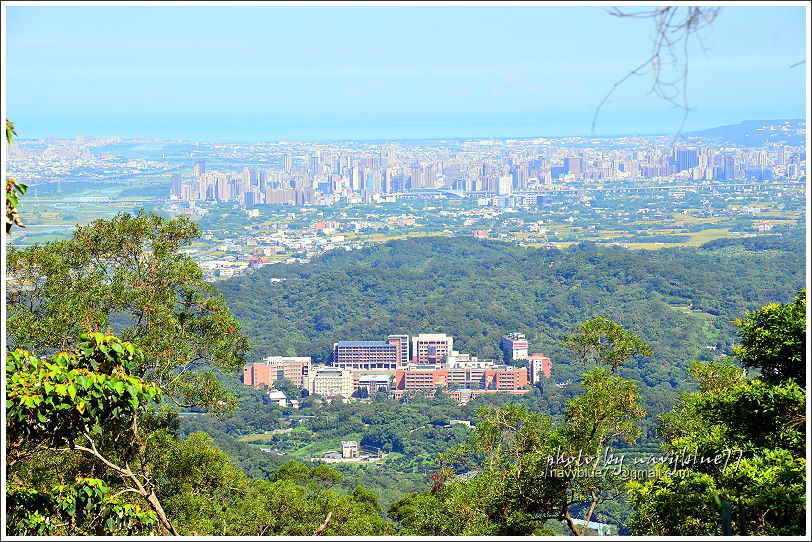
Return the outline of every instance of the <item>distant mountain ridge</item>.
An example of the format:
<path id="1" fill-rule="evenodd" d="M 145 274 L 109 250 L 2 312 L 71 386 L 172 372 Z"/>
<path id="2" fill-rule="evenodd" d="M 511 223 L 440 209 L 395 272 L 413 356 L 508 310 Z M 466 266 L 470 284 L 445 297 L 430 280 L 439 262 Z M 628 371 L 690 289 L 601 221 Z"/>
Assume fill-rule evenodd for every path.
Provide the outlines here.
<path id="1" fill-rule="evenodd" d="M 776 120 L 751 120 L 743 121 L 737 124 L 721 126 L 703 130 L 689 132 L 683 135 L 687 138 L 700 138 L 710 140 L 716 143 L 728 143 L 736 146 L 753 147 L 761 147 L 769 143 L 782 143 L 794 146 L 804 146 L 806 139 L 806 121 L 802 119 L 778 119 Z"/>

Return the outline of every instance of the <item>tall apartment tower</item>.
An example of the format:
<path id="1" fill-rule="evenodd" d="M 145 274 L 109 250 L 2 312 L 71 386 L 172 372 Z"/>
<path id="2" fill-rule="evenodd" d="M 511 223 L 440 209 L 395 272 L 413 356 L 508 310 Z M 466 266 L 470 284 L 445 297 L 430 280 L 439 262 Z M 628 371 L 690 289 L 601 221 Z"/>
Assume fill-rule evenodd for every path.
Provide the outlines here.
<path id="1" fill-rule="evenodd" d="M 570 174 L 574 174 L 576 177 L 580 177 L 583 171 L 583 159 L 576 157 L 569 157 L 564 159 L 564 165 L 566 173 Z"/>
<path id="2" fill-rule="evenodd" d="M 310 157 L 309 162 L 309 166 L 311 177 L 315 177 L 317 175 L 321 172 L 321 163 L 322 165 L 321 155 L 320 151 L 315 151 Z"/>
<path id="3" fill-rule="evenodd" d="M 442 363 L 445 359 L 453 350 L 453 338 L 444 334 L 420 334 L 412 338 L 412 360 L 418 363 Z"/>
<path id="4" fill-rule="evenodd" d="M 202 159 L 195 162 L 193 166 L 193 170 L 194 178 L 200 178 L 206 171 L 206 159 Z"/>
<path id="5" fill-rule="evenodd" d="M 182 184 L 181 177 L 179 173 L 172 173 L 172 185 L 171 194 L 174 198 L 181 199 L 183 195 L 182 188 Z"/>
<path id="6" fill-rule="evenodd" d="M 696 167 L 699 163 L 698 158 L 698 154 L 696 149 L 677 149 L 675 152 L 675 162 L 677 167 L 677 171 L 682 171 Z"/>
<path id="7" fill-rule="evenodd" d="M 551 362 L 549 358 L 541 354 L 531 354 L 526 360 L 525 365 L 527 369 L 530 383 L 535 384 L 541 382 L 542 378 L 549 379 L 551 375 L 550 368 Z"/>
<path id="8" fill-rule="evenodd" d="M 409 335 L 389 335 L 386 341 L 390 344 L 394 344 L 398 346 L 398 353 L 399 357 L 398 362 L 398 366 L 403 366 L 407 365 L 410 359 L 409 352 Z"/>
<path id="9" fill-rule="evenodd" d="M 501 345 L 503 350 L 508 357 L 514 360 L 523 359 L 527 359 L 529 351 L 529 345 L 524 333 L 511 333 L 504 336 Z"/>
<path id="10" fill-rule="evenodd" d="M 497 191 L 496 189 L 498 195 L 509 195 L 512 193 L 513 177 L 508 175 L 509 176 L 499 176 L 497 183 Z"/>

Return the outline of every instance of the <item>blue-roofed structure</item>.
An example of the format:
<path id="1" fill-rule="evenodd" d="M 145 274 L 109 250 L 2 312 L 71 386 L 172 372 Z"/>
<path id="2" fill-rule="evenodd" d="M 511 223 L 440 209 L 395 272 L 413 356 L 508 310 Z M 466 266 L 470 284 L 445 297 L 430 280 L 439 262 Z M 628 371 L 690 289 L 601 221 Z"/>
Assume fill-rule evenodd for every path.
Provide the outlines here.
<path id="1" fill-rule="evenodd" d="M 403 364 L 403 360 L 408 360 L 408 351 L 409 347 L 408 336 L 393 336 L 384 341 L 342 341 L 334 343 L 332 361 L 332 365 L 357 371 L 362 370 L 370 370 L 393 371 Z"/>

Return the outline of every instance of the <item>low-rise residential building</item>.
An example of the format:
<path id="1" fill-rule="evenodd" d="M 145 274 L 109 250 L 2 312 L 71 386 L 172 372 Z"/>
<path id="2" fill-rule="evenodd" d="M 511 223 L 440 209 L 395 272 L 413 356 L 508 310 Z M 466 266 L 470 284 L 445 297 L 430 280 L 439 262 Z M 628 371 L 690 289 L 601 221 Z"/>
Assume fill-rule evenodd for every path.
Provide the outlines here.
<path id="1" fill-rule="evenodd" d="M 360 447 L 358 441 L 342 441 L 341 444 L 342 448 L 341 453 L 341 457 L 344 459 L 349 459 L 358 458 L 360 454 Z"/>
<path id="2" fill-rule="evenodd" d="M 274 404 L 285 407 L 288 406 L 287 396 L 282 392 L 277 390 L 269 390 L 268 395 L 269 401 L 270 399 L 271 404 Z"/>

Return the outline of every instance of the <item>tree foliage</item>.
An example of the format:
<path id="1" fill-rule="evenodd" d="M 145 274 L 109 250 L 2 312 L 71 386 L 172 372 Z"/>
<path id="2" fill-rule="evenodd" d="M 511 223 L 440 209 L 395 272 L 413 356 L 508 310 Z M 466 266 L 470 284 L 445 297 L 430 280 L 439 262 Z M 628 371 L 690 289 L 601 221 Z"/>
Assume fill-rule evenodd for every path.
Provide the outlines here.
<path id="1" fill-rule="evenodd" d="M 37 536 L 84 535 L 101 536 L 154 534 L 157 522 L 156 512 L 144 510 L 140 505 L 123 502 L 116 495 L 109 495 L 110 489 L 101 479 L 79 478 L 72 484 L 60 484 L 45 492 L 11 483 L 6 488 L 7 524 L 7 534 L 15 536 Z"/>
<path id="2" fill-rule="evenodd" d="M 773 303 L 748 314 L 745 318 L 737 321 L 742 333 L 742 344 L 734 349 L 737 357 L 746 368 L 760 368 L 761 379 L 771 383 L 777 383 L 787 380 L 792 380 L 804 388 L 806 384 L 806 305 L 805 290 L 801 290 L 794 302 L 783 304 Z"/>
<path id="3" fill-rule="evenodd" d="M 806 393 L 798 382 L 798 360 L 802 358 L 803 341 L 798 332 L 805 329 L 802 293 L 795 302 L 784 305 L 769 305 L 739 322 L 746 345 L 736 350 L 752 365 L 758 358 L 763 365 L 761 378 L 748 378 L 731 362 L 698 363 L 691 368 L 692 375 L 700 381 L 700 392 L 683 394 L 674 409 L 661 417 L 661 434 L 664 438 L 663 451 L 669 454 L 689 454 L 696 459 L 726 457 L 725 462 L 693 460 L 675 470 L 661 469 L 657 476 L 643 483 L 631 481 L 629 491 L 636 510 L 630 522 L 635 533 L 650 535 L 719 535 L 735 531 L 739 534 L 779 536 L 803 535 L 805 526 L 806 496 Z M 728 520 L 722 512 L 730 508 L 732 517 Z"/>
<path id="4" fill-rule="evenodd" d="M 99 333 L 82 336 L 78 354 L 62 352 L 49 359 L 38 359 L 27 352 L 18 350 L 8 353 L 6 371 L 8 385 L 6 407 L 8 424 L 6 434 L 11 452 L 37 446 L 53 448 L 72 445 L 77 437 L 86 433 L 100 435 L 104 432 L 118 436 L 131 425 L 134 414 L 143 405 L 155 400 L 160 392 L 158 387 L 130 374 L 141 356 L 133 345 Z M 9 459 L 12 463 L 16 460 L 16 453 L 11 453 Z"/>
<path id="5" fill-rule="evenodd" d="M 653 352 L 651 348 L 636 335 L 604 316 L 600 315 L 578 325 L 576 334 L 568 335 L 563 342 L 575 352 L 578 359 L 586 366 L 592 364 L 607 365 L 613 373 L 630 358 L 634 356 L 651 356 Z"/>
<path id="6" fill-rule="evenodd" d="M 196 225 L 185 217 L 167 221 L 158 215 L 139 212 L 135 217 L 123 212 L 110 220 L 98 220 L 87 226 L 80 226 L 70 240 L 33 246 L 22 250 L 9 248 L 7 272 L 11 275 L 7 297 L 7 334 L 14 345 L 36 353 L 68 348 L 71 338 L 84 331 L 100 331 L 111 326 L 123 340 L 130 341 L 145 352 L 144 362 L 134 369 L 135 374 L 160 385 L 170 398 L 183 405 L 203 405 L 217 410 L 234 405 L 212 374 L 194 369 L 211 365 L 231 370 L 241 367 L 249 344 L 217 291 L 203 279 L 199 265 L 178 250 L 199 234 Z"/>
<path id="7" fill-rule="evenodd" d="M 25 227 L 18 214 L 19 196 L 25 194 L 28 186 L 17 182 L 12 178 L 6 178 L 6 233 L 8 234 L 14 225 Z M 9 146 L 12 144 L 13 138 L 17 135 L 12 122 L 6 117 L 6 139 Z"/>
<path id="8" fill-rule="evenodd" d="M 179 441 L 170 417 L 151 407 L 162 395 L 158 386 L 130 373 L 142 363 L 142 353 L 132 345 L 107 334 L 84 334 L 74 352 L 62 352 L 44 360 L 19 350 L 7 354 L 7 453 L 11 484 L 7 487 L 8 519 L 11 534 L 68 535 L 152 534 L 193 535 L 351 535 L 394 534 L 394 525 L 381 518 L 377 496 L 358 486 L 349 496 L 333 489 L 343 478 L 341 473 L 325 465 L 308 466 L 291 460 L 268 481 L 248 478 L 204 433 L 194 433 Z M 260 512 L 257 505 L 271 507 Z"/>
<path id="9" fill-rule="evenodd" d="M 411 495 L 392 505 L 389 515 L 404 525 L 405 534 L 438 535 L 512 535 L 551 534 L 545 523 L 549 520 L 564 521 L 574 535 L 585 535 L 587 527 L 576 524 L 577 512 L 584 511 L 584 521 L 589 523 L 598 505 L 618 497 L 623 483 L 614 473 L 603 471 L 600 464 L 606 445 L 619 437 L 633 442 L 639 432 L 638 422 L 645 415 L 636 385 L 604 367 L 595 367 L 584 376 L 584 393 L 568 402 L 563 423 L 557 427 L 549 416 L 509 404 L 501 408 L 480 409 L 478 422 L 469 444 L 459 447 L 444 458 L 445 466 L 435 474 L 433 490 L 419 495 Z M 639 338 L 607 319 L 600 329 L 610 329 L 642 351 L 648 348 Z M 605 357 L 616 361 L 616 369 L 625 358 L 612 354 Z"/>
<path id="10" fill-rule="evenodd" d="M 47 359 L 40 359 L 20 349 L 8 353 L 6 365 L 6 407 L 7 463 L 10 474 L 15 480 L 7 495 L 14 504 L 10 512 L 10 524 L 24 533 L 49 533 L 53 530 L 76 534 L 101 530 L 137 532 L 159 523 L 166 532 L 172 533 L 173 529 L 151 487 L 148 473 L 142 468 L 130 469 L 130 461 L 136 464 L 143 449 L 137 419 L 160 395 L 159 387 L 131 374 L 141 358 L 140 350 L 108 334 L 82 334 L 75 352 L 61 352 Z M 105 482 L 89 477 L 87 472 L 77 472 L 75 485 L 54 484 L 38 478 L 26 479 L 26 470 L 36 469 L 43 454 L 55 454 L 61 457 L 79 454 L 90 460 L 90 471 L 107 469 L 125 489 L 108 499 Z M 152 513 L 144 515 L 137 506 L 122 502 L 116 497 L 122 493 L 138 495 Z M 56 522 L 60 515 L 72 518 L 68 523 Z"/>

